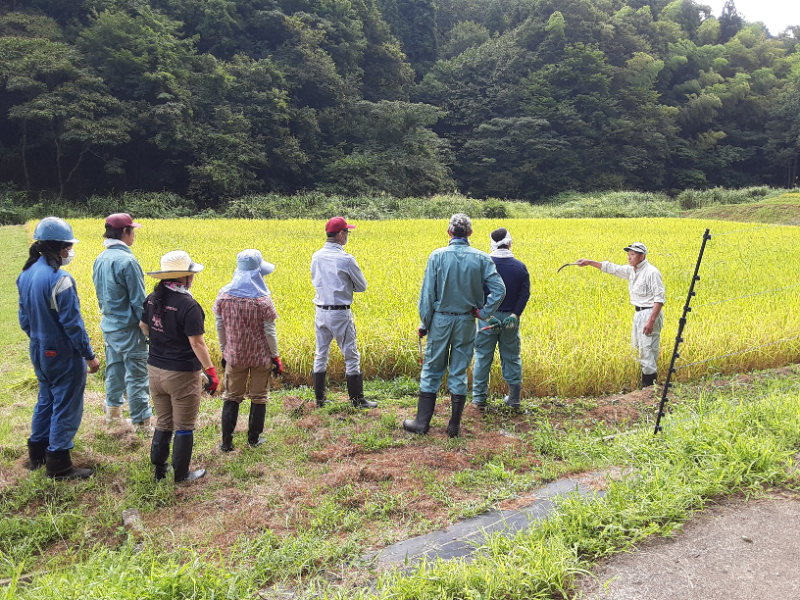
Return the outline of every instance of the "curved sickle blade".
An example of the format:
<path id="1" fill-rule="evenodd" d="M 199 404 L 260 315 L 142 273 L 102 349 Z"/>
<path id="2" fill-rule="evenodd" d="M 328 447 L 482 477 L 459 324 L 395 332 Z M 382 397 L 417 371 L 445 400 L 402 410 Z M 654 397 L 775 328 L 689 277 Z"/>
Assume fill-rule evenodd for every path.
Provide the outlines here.
<path id="1" fill-rule="evenodd" d="M 563 265 L 557 270 L 557 274 L 558 273 L 566 267 L 569 266 L 575 266 L 578 264 L 576 263 L 567 263 Z"/>

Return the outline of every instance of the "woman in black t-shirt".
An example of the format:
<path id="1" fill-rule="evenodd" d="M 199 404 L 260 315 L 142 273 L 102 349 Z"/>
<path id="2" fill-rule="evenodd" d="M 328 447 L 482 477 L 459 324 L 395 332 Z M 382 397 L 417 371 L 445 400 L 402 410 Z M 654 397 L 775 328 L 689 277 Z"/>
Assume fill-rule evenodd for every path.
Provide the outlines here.
<path id="1" fill-rule="evenodd" d="M 203 265 L 194 263 L 185 251 L 172 251 L 161 257 L 161 270 L 147 274 L 160 280 L 153 292 L 146 299 L 140 325 L 142 330 L 150 339 L 148 370 L 150 392 L 156 412 L 157 420 L 151 446 L 151 461 L 155 466 L 155 480 L 165 479 L 173 431 L 175 435 L 172 462 L 176 482 L 195 480 L 205 475 L 205 469 L 189 471 L 193 445 L 193 435 L 199 410 L 202 387 L 201 374 L 204 370 L 210 382 L 205 389 L 212 393 L 218 388 L 219 381 L 204 339 L 204 312 L 190 292 L 195 274 L 203 270 Z"/>

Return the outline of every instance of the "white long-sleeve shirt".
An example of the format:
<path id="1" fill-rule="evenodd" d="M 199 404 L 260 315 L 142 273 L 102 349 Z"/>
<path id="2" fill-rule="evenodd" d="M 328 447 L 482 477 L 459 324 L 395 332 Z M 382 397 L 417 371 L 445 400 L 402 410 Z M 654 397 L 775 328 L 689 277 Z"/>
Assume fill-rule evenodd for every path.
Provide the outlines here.
<path id="1" fill-rule="evenodd" d="M 340 244 L 333 242 L 326 242 L 322 248 L 313 254 L 311 264 L 312 282 L 316 290 L 314 301 L 317 306 L 330 305 L 352 305 L 354 292 L 364 292 L 367 288 L 367 282 L 355 258 L 344 250 Z"/>
<path id="2" fill-rule="evenodd" d="M 630 303 L 635 306 L 642 307 L 652 307 L 655 303 L 666 304 L 665 289 L 660 271 L 645 259 L 635 268 L 629 265 L 618 265 L 607 261 L 601 262 L 601 271 L 627 280 L 629 285 Z"/>

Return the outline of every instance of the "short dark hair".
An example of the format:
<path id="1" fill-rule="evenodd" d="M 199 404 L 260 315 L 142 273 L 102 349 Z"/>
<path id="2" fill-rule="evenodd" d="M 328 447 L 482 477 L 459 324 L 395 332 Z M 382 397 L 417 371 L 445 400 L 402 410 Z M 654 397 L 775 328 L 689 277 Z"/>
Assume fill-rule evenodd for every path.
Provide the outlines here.
<path id="1" fill-rule="evenodd" d="M 450 229 L 450 230 L 454 238 L 455 237 L 468 237 L 468 236 L 471 232 L 471 230 L 467 230 L 463 228 L 459 227 L 454 227 Z"/>
<path id="2" fill-rule="evenodd" d="M 123 234 L 130 234 L 133 228 L 131 227 L 115 228 L 107 224 L 106 223 L 104 237 L 108 239 L 112 239 L 121 240 Z"/>
<path id="3" fill-rule="evenodd" d="M 341 231 L 336 231 L 338 232 L 327 232 L 327 237 L 329 238 L 333 238 L 337 236 L 340 232 Z"/>

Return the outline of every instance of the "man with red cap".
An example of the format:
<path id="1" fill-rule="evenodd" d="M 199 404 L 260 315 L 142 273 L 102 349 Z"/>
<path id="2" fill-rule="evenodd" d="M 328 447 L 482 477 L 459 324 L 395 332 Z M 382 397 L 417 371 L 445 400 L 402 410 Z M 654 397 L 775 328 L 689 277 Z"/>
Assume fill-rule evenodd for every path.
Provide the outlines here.
<path id="1" fill-rule="evenodd" d="M 356 343 L 356 330 L 351 310 L 354 292 L 364 292 L 367 288 L 367 282 L 355 258 L 344 250 L 343 246 L 347 243 L 349 232 L 356 225 L 348 224 L 343 217 L 333 217 L 326 224 L 327 240 L 323 247 L 313 254 L 311 265 L 312 282 L 316 290 L 314 301 L 316 308 L 315 322 L 316 350 L 312 376 L 317 406 L 322 407 L 326 402 L 326 375 L 330 346 L 335 339 L 345 359 L 347 387 L 350 400 L 356 408 L 376 408 L 377 403 L 365 400 L 363 393 L 363 374 L 360 367 L 360 357 Z"/>
<path id="2" fill-rule="evenodd" d="M 126 213 L 116 213 L 107 217 L 105 224 L 104 243 L 105 249 L 96 259 L 93 270 L 93 280 L 102 317 L 100 324 L 105 343 L 106 357 L 105 382 L 106 394 L 105 405 L 106 423 L 111 424 L 123 424 L 122 409 L 125 393 L 128 399 L 131 421 L 135 430 L 150 435 L 154 432 L 151 423 L 152 412 L 149 402 L 149 386 L 147 366 L 148 354 L 146 339 L 139 326 L 146 296 L 143 270 L 130 248 L 135 241 L 136 229 L 142 227 Z"/>

